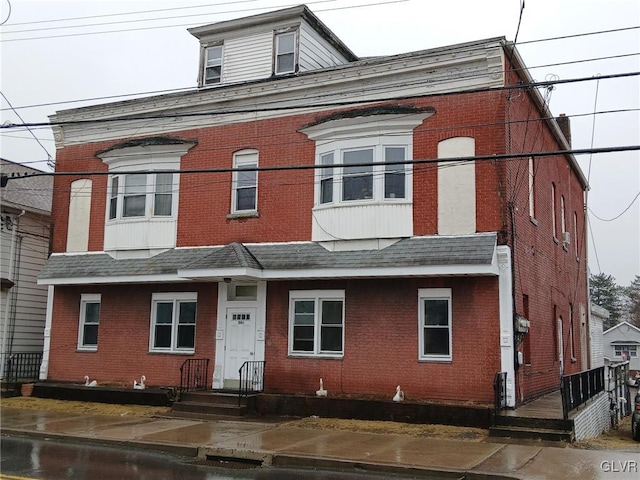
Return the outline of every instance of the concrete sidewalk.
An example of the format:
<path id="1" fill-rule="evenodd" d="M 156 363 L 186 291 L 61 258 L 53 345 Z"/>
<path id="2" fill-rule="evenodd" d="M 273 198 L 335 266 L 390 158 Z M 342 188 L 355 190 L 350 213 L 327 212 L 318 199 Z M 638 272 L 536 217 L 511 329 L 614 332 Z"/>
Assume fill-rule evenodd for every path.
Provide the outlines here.
<path id="1" fill-rule="evenodd" d="M 625 452 L 610 450 L 585 450 L 529 444 L 506 443 L 491 439 L 482 442 L 420 438 L 410 436 L 342 431 L 317 430 L 297 427 L 288 420 L 272 419 L 237 420 L 224 418 L 208 421 L 186 419 L 88 415 L 53 411 L 1 408 L 2 434 L 105 444 L 163 451 L 182 456 L 219 457 L 259 460 L 265 465 L 328 469 L 344 469 L 355 468 L 397 475 L 403 473 L 417 475 L 430 473 L 453 478 L 478 479 L 604 479 L 619 480 L 640 478 L 640 452 Z"/>

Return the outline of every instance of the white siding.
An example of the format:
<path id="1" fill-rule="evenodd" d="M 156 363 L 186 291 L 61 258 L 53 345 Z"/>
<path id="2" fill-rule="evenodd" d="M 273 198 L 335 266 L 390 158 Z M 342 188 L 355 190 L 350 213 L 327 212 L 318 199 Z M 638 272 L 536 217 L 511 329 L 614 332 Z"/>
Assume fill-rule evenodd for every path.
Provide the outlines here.
<path id="1" fill-rule="evenodd" d="M 81 179 L 74 181 L 71 185 L 67 238 L 66 252 L 84 252 L 88 251 L 88 247 L 91 207 L 92 181 L 89 179 Z"/>
<path id="2" fill-rule="evenodd" d="M 604 365 L 604 355 L 605 357 L 603 339 L 603 324 L 604 318 L 596 313 L 595 309 L 592 308 L 589 325 L 590 347 L 590 368 L 596 368 Z"/>
<path id="3" fill-rule="evenodd" d="M 250 36 L 231 39 L 224 41 L 223 66 L 222 83 L 234 83 L 265 78 L 270 77 L 272 73 L 273 41 L 273 32 L 267 32 Z"/>
<path id="4" fill-rule="evenodd" d="M 166 249 L 176 247 L 177 223 L 176 219 L 171 219 L 161 220 L 157 219 L 149 220 L 145 218 L 138 221 L 129 221 L 112 224 L 107 224 L 105 228 L 104 247 L 105 251 L 122 250 L 145 250 Z"/>
<path id="5" fill-rule="evenodd" d="M 347 62 L 345 58 L 334 48 L 330 45 L 314 30 L 307 24 L 303 22 L 300 28 L 299 55 L 299 69 L 301 72 L 343 64 Z"/>
<path id="6" fill-rule="evenodd" d="M 49 225 L 47 219 L 27 213 L 18 219 L 18 227 L 14 252 L 14 272 L 9 272 L 11 241 L 10 232 L 2 231 L 2 259 L 3 277 L 11 279 L 15 284 L 3 297 L 3 302 L 0 313 L 5 336 L 2 343 L 2 353 L 42 352 L 47 296 L 47 287 L 37 285 L 37 276 L 48 258 L 49 246 Z"/>
<path id="7" fill-rule="evenodd" d="M 318 208 L 313 210 L 312 241 L 322 241 L 389 238 L 408 237 L 413 235 L 413 209 L 411 203 L 390 203 L 388 204 L 371 204 L 340 206 L 329 208 Z"/>
<path id="8" fill-rule="evenodd" d="M 443 235 L 476 234 L 476 202 L 475 161 L 461 162 L 438 162 L 438 234 Z M 438 143 L 438 159 L 475 156 L 475 139 L 468 137 L 456 137 L 444 140 Z"/>

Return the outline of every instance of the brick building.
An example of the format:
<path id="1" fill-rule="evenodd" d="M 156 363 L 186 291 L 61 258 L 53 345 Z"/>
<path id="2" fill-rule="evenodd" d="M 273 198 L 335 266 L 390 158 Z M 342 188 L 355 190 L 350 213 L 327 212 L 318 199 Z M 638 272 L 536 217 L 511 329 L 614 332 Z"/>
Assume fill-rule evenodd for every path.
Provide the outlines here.
<path id="1" fill-rule="evenodd" d="M 321 377 L 330 395 L 392 397 L 398 384 L 413 399 L 492 403 L 494 374 L 507 371 L 507 402 L 512 406 L 559 387 L 559 375 L 589 368 L 584 203 L 586 181 L 572 155 L 561 152 L 569 149 L 567 118 L 553 119 L 514 47 L 502 37 L 399 55 L 359 59 L 305 6 L 189 29 L 201 44 L 199 87 L 190 91 L 63 111 L 51 117 L 57 144 L 56 172 L 77 174 L 55 176 L 53 254 L 38 281 L 49 286 L 50 305 L 42 379 L 78 382 L 85 374 L 102 382 L 129 382 L 145 374 L 149 385 L 178 385 L 181 365 L 188 358 L 210 358 L 209 383 L 216 389 L 236 388 L 244 362 L 266 362 L 264 389 L 271 393 L 313 394 Z"/>

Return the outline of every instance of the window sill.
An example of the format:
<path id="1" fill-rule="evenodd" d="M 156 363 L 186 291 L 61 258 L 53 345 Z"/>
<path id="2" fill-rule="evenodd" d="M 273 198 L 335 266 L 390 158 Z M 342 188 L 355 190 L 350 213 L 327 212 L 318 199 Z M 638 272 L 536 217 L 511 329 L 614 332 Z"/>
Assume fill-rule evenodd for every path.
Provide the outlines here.
<path id="1" fill-rule="evenodd" d="M 86 347 L 79 347 L 77 348 L 77 352 L 82 353 L 88 353 L 97 352 L 98 350 L 97 346 L 95 347 L 88 347 L 84 346 Z"/>
<path id="2" fill-rule="evenodd" d="M 347 201 L 337 202 L 332 202 L 320 204 L 316 204 L 313 206 L 313 210 L 320 210 L 336 208 L 345 208 L 352 207 L 373 206 L 400 205 L 412 205 L 412 201 L 405 198 L 399 198 L 395 199 L 389 199 L 379 200 L 367 199 Z"/>
<path id="3" fill-rule="evenodd" d="M 337 360 L 341 360 L 344 358 L 344 354 L 338 354 L 334 355 L 326 354 L 313 354 L 293 353 L 289 353 L 287 358 L 306 359 L 322 359 Z"/>
<path id="4" fill-rule="evenodd" d="M 161 350 L 149 350 L 148 354 L 158 354 L 179 355 L 193 355 L 195 354 L 195 350 L 188 350 L 190 351 L 184 350 L 179 351 Z"/>
<path id="5" fill-rule="evenodd" d="M 246 212 L 241 212 L 231 213 L 227 215 L 227 219 L 234 219 L 253 218 L 258 218 L 259 216 L 259 212 L 257 211 L 248 211 Z"/>
<path id="6" fill-rule="evenodd" d="M 445 357 L 441 358 L 419 358 L 418 361 L 420 363 L 445 363 L 452 364 L 453 362 L 451 357 Z"/>
<path id="7" fill-rule="evenodd" d="M 539 224 L 539 222 L 534 217 L 530 217 L 530 222 L 537 227 Z"/>

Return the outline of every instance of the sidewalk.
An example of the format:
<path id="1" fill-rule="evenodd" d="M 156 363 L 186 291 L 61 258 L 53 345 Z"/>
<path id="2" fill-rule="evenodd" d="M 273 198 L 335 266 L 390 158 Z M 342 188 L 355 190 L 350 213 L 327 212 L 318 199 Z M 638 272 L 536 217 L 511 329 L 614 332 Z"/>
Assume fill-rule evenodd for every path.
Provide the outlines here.
<path id="1" fill-rule="evenodd" d="M 481 442 L 420 438 L 410 436 L 312 429 L 299 427 L 278 419 L 237 420 L 224 418 L 208 421 L 185 419 L 120 417 L 10 408 L 1 408 L 2 434 L 116 445 L 163 451 L 182 456 L 219 457 L 259 460 L 265 465 L 328 469 L 356 468 L 393 474 L 408 473 L 416 475 L 429 473 L 468 479 L 606 479 L 619 480 L 640 478 L 640 453 L 609 450 L 585 450 L 529 444 L 515 444 L 491 439 Z"/>

